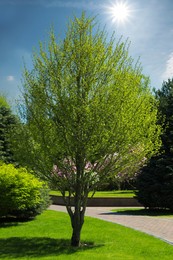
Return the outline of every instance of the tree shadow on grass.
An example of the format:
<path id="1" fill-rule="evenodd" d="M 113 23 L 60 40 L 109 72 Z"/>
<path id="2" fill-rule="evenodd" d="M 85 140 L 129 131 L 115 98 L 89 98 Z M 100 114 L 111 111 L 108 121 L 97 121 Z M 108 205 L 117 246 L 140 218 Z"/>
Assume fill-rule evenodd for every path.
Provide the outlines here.
<path id="1" fill-rule="evenodd" d="M 33 237 L 29 238 L 23 237 L 12 237 L 4 239 L 0 239 L 0 258 L 4 258 L 13 259 L 21 257 L 26 257 L 30 258 L 34 257 L 51 256 L 58 256 L 64 254 L 68 254 L 66 255 L 72 254 L 78 251 L 83 251 L 91 249 L 98 247 L 100 247 L 103 245 L 94 245 L 94 243 L 90 241 L 88 241 L 84 242 L 83 246 L 82 246 L 78 248 L 74 248 L 70 246 L 70 240 L 62 239 L 57 239 L 45 237 Z"/>
<path id="2" fill-rule="evenodd" d="M 3 227 L 3 228 L 7 227 L 16 226 L 22 225 L 22 224 L 27 222 L 30 221 L 34 220 L 32 219 L 23 219 L 12 217 L 1 217 L 0 220 L 0 228 Z"/>
<path id="3" fill-rule="evenodd" d="M 156 216 L 154 217 L 161 216 L 173 216 L 173 212 L 169 211 L 171 210 L 154 209 L 122 209 L 124 210 L 120 209 L 122 210 L 117 210 L 110 212 L 105 213 L 101 213 L 101 215 L 127 215 L 144 216 Z"/>

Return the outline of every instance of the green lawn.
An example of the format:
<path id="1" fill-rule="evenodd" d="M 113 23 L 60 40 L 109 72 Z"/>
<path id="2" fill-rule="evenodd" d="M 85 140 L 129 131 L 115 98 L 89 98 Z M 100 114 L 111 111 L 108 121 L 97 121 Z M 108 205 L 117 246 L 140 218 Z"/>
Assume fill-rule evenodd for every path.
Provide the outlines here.
<path id="1" fill-rule="evenodd" d="M 173 217 L 173 213 L 168 210 L 150 210 L 138 207 L 139 208 L 124 208 L 114 209 L 111 211 L 116 212 L 119 214 L 132 215 L 141 215 L 146 216 L 163 217 Z"/>
<path id="2" fill-rule="evenodd" d="M 26 222 L 8 222 L 0 224 L 0 259 L 16 260 L 29 259 L 47 259 L 51 260 L 64 259 L 97 260 L 115 259 L 120 260 L 139 260 L 143 259 L 147 260 L 160 259 L 164 260 L 168 259 L 172 259 L 173 253 L 173 246 L 146 234 L 115 224 L 92 218 L 86 217 L 82 233 L 82 239 L 83 246 L 78 249 L 71 248 L 69 245 L 70 241 L 71 231 L 70 223 L 68 215 L 65 213 L 48 210 L 34 220 Z"/>
<path id="3" fill-rule="evenodd" d="M 134 191 L 130 190 L 124 190 L 122 191 L 97 191 L 94 196 L 95 197 L 114 197 L 112 198 L 121 197 L 131 197 L 135 196 Z M 51 190 L 50 195 L 56 195 L 61 196 L 61 193 L 58 191 L 52 191 Z M 90 192 L 89 197 L 91 194 Z"/>

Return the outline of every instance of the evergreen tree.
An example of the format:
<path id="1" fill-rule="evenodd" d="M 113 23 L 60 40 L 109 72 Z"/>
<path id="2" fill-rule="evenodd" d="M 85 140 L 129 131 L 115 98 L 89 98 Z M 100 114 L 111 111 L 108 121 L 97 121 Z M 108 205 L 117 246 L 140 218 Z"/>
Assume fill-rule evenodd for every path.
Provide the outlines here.
<path id="1" fill-rule="evenodd" d="M 159 120 L 163 128 L 163 132 L 161 136 L 162 144 L 159 155 L 151 157 L 150 162 L 142 170 L 137 179 L 137 186 L 138 190 L 137 195 L 138 200 L 146 207 L 155 208 L 168 208 L 173 210 L 173 79 L 168 79 L 168 81 L 163 83 L 161 90 L 155 91 L 156 97 L 159 103 Z"/>
<path id="2" fill-rule="evenodd" d="M 8 163 L 14 162 L 13 155 L 11 148 L 10 133 L 12 129 L 15 125 L 17 121 L 16 116 L 13 115 L 11 111 L 10 107 L 5 97 L 1 96 L 0 97 L 0 160 L 5 162 Z"/>

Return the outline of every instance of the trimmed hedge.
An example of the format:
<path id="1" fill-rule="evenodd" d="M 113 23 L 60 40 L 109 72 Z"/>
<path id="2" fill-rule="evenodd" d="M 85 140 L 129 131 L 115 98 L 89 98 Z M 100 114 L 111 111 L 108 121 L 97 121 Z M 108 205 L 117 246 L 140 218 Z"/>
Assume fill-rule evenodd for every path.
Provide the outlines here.
<path id="1" fill-rule="evenodd" d="M 11 164 L 2 164 L 0 167 L 0 217 L 4 217 L 13 216 L 19 218 L 32 218 L 39 214 L 44 210 L 50 205 L 49 189 L 45 182 L 38 180 L 33 174 L 28 172 L 25 168 L 16 168 Z"/>

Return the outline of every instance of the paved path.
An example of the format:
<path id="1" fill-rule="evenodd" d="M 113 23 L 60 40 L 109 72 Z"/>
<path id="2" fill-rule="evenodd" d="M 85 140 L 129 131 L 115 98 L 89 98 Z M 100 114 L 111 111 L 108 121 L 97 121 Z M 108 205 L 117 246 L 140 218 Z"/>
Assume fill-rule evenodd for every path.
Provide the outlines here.
<path id="1" fill-rule="evenodd" d="M 111 211 L 112 207 L 87 207 L 86 214 L 86 216 L 89 216 L 101 219 L 107 221 L 123 225 L 124 226 L 132 228 L 154 236 L 169 243 L 173 245 L 173 218 L 165 217 L 157 218 L 159 217 L 141 216 L 120 214 L 112 212 Z M 59 211 L 67 212 L 65 207 L 63 206 L 51 205 L 50 208 L 51 209 Z"/>

